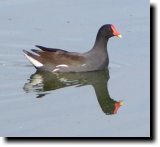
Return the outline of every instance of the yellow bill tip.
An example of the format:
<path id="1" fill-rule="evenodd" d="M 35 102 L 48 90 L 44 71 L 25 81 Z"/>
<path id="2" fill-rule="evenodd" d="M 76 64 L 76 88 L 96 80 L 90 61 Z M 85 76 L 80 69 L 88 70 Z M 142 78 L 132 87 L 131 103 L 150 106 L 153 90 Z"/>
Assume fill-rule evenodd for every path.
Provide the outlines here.
<path id="1" fill-rule="evenodd" d="M 124 105 L 124 101 L 122 99 L 120 102 L 120 106 Z"/>
<path id="2" fill-rule="evenodd" d="M 122 35 L 120 34 L 116 36 L 119 38 L 122 38 Z"/>

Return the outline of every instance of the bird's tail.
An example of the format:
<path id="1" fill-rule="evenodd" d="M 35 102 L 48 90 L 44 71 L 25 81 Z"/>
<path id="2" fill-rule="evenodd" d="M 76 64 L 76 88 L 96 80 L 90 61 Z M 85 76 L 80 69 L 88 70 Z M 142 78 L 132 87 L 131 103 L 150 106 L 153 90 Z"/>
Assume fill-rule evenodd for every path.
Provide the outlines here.
<path id="1" fill-rule="evenodd" d="M 37 68 L 44 66 L 43 65 L 41 61 L 40 57 L 25 50 L 23 50 L 23 52 L 25 56 L 33 65 L 34 66 Z"/>

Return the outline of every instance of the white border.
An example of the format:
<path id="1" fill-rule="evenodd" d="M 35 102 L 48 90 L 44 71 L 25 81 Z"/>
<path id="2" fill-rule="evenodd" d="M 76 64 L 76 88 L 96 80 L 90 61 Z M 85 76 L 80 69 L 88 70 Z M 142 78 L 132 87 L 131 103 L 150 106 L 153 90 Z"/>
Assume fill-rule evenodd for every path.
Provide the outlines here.
<path id="1" fill-rule="evenodd" d="M 157 77 L 155 79 L 155 88 L 157 87 L 156 91 L 157 93 L 155 94 L 156 98 L 156 108 L 158 108 L 154 111 L 156 111 L 155 119 L 156 117 L 156 123 L 155 123 L 157 126 L 155 126 L 155 130 L 156 134 L 155 133 L 156 140 L 152 142 L 147 142 L 149 141 L 143 142 L 139 142 L 134 143 L 133 141 L 131 142 L 126 143 L 120 142 L 110 143 L 112 142 L 106 143 L 108 142 L 104 143 L 105 142 L 101 143 L 96 142 L 90 143 L 79 143 L 81 142 L 75 143 L 63 143 L 65 142 L 60 143 L 45 143 L 7 143 L 4 138 L 1 137 L 0 140 L 0 146 L 3 147 L 7 145 L 11 145 L 17 147 L 17 145 L 24 146 L 30 146 L 28 147 L 37 146 L 45 146 L 43 147 L 49 146 L 47 145 L 53 146 L 53 145 L 54 144 L 54 146 L 61 146 L 61 147 L 66 146 L 64 147 L 68 146 L 68 147 L 77 145 L 80 146 L 102 146 L 102 145 L 106 147 L 106 145 L 112 145 L 113 147 L 118 145 L 119 147 L 123 146 L 134 146 L 136 145 L 138 147 L 138 146 L 142 147 L 151 146 L 159 146 L 160 144 L 160 138 L 159 134 L 160 130 L 158 126 L 159 122 L 160 117 L 159 109 L 160 111 L 160 105 L 158 105 L 160 100 L 158 89 L 160 91 L 158 88 L 158 86 L 160 82 L 158 76 L 160 72 L 160 68 L 158 67 L 158 63 L 160 63 L 160 58 L 157 57 L 160 57 L 160 52 L 158 46 L 159 48 L 158 38 L 159 30 L 160 29 L 156 28 L 157 32 L 156 35 L 155 33 L 157 39 L 156 43 L 156 49 L 157 49 L 155 53 L 157 53 L 156 56 L 157 61 L 156 62 L 157 67 L 154 67 L 157 69 L 156 72 Z M 158 8 L 160 5 L 160 1 L 158 0 L 151 0 L 151 4 L 154 4 L 156 6 L 157 18 L 156 17 L 157 22 L 156 26 L 160 26 L 159 19 L 158 20 L 159 16 L 158 18 L 159 12 Z M 137 0 L 136 2 L 138 2 Z"/>

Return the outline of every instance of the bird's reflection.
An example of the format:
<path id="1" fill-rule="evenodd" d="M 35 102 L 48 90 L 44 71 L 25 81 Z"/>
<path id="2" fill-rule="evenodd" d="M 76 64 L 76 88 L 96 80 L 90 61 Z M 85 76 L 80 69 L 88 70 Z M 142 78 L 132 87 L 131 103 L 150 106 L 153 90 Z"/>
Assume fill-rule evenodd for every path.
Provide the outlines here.
<path id="1" fill-rule="evenodd" d="M 118 109 L 122 105 L 122 101 L 116 101 L 110 97 L 107 84 L 109 79 L 109 72 L 106 68 L 106 70 L 100 71 L 91 72 L 77 73 L 56 73 L 42 72 L 38 71 L 32 75 L 31 76 L 28 83 L 25 84 L 23 88 L 26 92 L 30 92 L 32 91 L 37 92 L 38 95 L 37 98 L 41 98 L 45 96 L 49 91 L 58 89 L 66 87 L 75 85 L 76 87 L 88 85 L 92 85 L 93 86 L 99 103 L 103 112 L 108 115 L 111 114 L 116 114 Z"/>

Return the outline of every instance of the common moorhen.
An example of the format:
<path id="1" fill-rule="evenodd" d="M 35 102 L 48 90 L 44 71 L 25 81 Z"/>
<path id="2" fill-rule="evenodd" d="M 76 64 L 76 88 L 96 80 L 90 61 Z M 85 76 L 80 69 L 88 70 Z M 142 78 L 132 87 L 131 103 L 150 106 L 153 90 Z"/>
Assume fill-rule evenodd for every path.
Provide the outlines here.
<path id="1" fill-rule="evenodd" d="M 108 54 L 107 49 L 107 43 L 110 37 L 116 36 L 120 38 L 122 37 L 120 34 L 112 24 L 106 24 L 101 27 L 98 32 L 96 38 L 95 43 L 92 49 L 87 52 L 83 53 L 69 52 L 61 49 L 53 48 L 49 48 L 37 45 L 35 46 L 42 50 L 31 49 L 35 54 L 29 52 L 25 50 L 23 50 L 24 54 L 37 70 L 47 71 L 52 72 L 83 72 L 101 70 L 105 69 L 108 66 L 109 62 Z"/>

